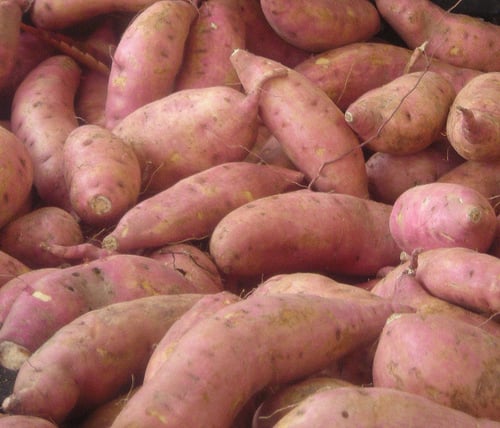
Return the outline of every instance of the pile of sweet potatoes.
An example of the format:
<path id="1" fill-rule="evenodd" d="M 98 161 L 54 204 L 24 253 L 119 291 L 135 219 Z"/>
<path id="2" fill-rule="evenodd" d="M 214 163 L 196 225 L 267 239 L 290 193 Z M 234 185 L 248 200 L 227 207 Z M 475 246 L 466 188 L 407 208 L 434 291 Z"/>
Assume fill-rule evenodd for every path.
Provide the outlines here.
<path id="1" fill-rule="evenodd" d="M 0 0 L 0 372 L 11 376 L 1 380 L 0 427 L 120 428 L 419 427 L 500 427 L 500 32 L 498 8 L 484 19 L 459 13 L 467 8 L 464 0 L 450 9 L 429 0 L 71 0 Z"/>

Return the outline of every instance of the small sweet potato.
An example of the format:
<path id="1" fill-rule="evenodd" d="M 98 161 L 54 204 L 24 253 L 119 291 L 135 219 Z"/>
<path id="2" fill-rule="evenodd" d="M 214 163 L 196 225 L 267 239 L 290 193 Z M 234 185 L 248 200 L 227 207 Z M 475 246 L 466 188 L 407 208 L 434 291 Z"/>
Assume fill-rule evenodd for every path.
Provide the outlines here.
<path id="1" fill-rule="evenodd" d="M 0 249 L 10 254 L 31 268 L 56 267 L 66 262 L 66 260 L 55 256 L 44 250 L 43 246 L 49 244 L 74 245 L 82 243 L 84 239 L 80 225 L 72 215 L 61 208 L 53 206 L 47 206 L 34 209 L 10 222 L 0 230 Z"/>
<path id="2" fill-rule="evenodd" d="M 429 146 L 439 138 L 440 134 L 445 128 L 449 109 L 455 96 L 455 92 L 448 80 L 433 71 L 407 73 L 382 86 L 371 90 L 362 95 L 349 106 L 345 112 L 345 119 L 347 123 L 363 141 L 367 147 L 374 151 L 400 155 L 415 153 Z"/>
<path id="3" fill-rule="evenodd" d="M 399 263 L 400 249 L 389 234 L 389 218 L 392 206 L 349 195 L 337 193 L 320 192 L 304 189 L 258 199 L 233 210 L 222 219 L 213 231 L 210 242 L 210 252 L 220 270 L 225 274 L 256 277 L 266 277 L 280 273 L 303 271 L 318 271 L 361 276 L 375 274 L 381 267 Z M 359 237 L 355 240 L 347 239 L 354 233 Z"/>
<path id="4" fill-rule="evenodd" d="M 139 196 L 141 184 L 141 174 L 140 165 L 136 155 L 132 148 L 109 130 L 99 125 L 85 124 L 75 129 L 68 135 L 63 148 L 63 169 L 65 182 L 69 192 L 71 207 L 84 223 L 94 226 L 106 226 L 116 223 L 126 211 L 136 204 Z"/>
<path id="5" fill-rule="evenodd" d="M 120 38 L 113 56 L 113 60 L 109 77 L 105 107 L 106 128 L 111 129 L 123 118 L 140 107 L 165 96 L 172 92 L 176 76 L 181 67 L 184 53 L 186 40 L 192 23 L 197 15 L 197 8 L 187 1 L 181 0 L 160 0 L 153 3 L 137 14 Z"/>
<path id="6" fill-rule="evenodd" d="M 500 338 L 487 333 L 481 329 L 442 314 L 396 314 L 389 318 L 380 336 L 373 363 L 373 376 L 374 386 L 392 388 L 420 395 L 441 404 L 470 414 L 474 416 L 500 421 Z M 443 371 L 443 367 L 453 368 Z"/>
<path id="7" fill-rule="evenodd" d="M 440 59 L 453 65 L 485 71 L 500 71 L 500 27 L 484 20 L 466 15 L 449 13 L 429 0 L 375 0 L 376 7 L 384 19 L 406 43 L 412 50 L 426 43 L 425 52 L 427 56 Z"/>
<path id="8" fill-rule="evenodd" d="M 356 135 L 344 121 L 342 113 L 329 97 L 318 87 L 301 74 L 272 60 L 238 49 L 231 56 L 231 60 L 237 72 L 245 91 L 251 93 L 262 86 L 261 95 L 259 99 L 260 113 L 263 122 L 279 141 L 288 157 L 306 177 L 312 187 L 321 191 L 330 191 L 349 194 L 361 197 L 368 197 L 367 178 L 363 154 Z M 263 81 L 268 75 L 282 71 L 282 76 Z"/>
<path id="9" fill-rule="evenodd" d="M 389 221 L 389 225 L 392 236 L 402 250 L 409 254 L 416 249 L 430 249 L 442 247 L 466 247 L 482 252 L 486 252 L 492 243 L 496 225 L 496 217 L 495 212 L 488 200 L 474 189 L 458 184 L 434 182 L 415 186 L 405 191 L 398 197 L 393 206 Z"/>
<path id="10" fill-rule="evenodd" d="M 474 78 L 458 92 L 450 109 L 447 120 L 446 133 L 450 143 L 460 155 L 469 160 L 484 161 L 500 160 L 500 107 L 498 101 L 500 97 L 500 71 L 483 74 Z"/>
<path id="11" fill-rule="evenodd" d="M 191 175 L 177 182 L 168 188 L 140 202 L 125 213 L 111 232 L 103 240 L 102 244 L 105 249 L 123 252 L 143 248 L 153 248 L 172 243 L 208 237 L 221 219 L 232 210 L 246 203 L 262 197 L 297 189 L 303 178 L 303 174 L 295 170 L 246 162 L 228 162 L 207 169 Z"/>
<path id="12" fill-rule="evenodd" d="M 80 415 L 113 398 L 125 390 L 129 389 L 134 382 L 141 383 L 146 365 L 155 345 L 175 321 L 193 305 L 201 296 L 196 294 L 184 294 L 180 295 L 145 297 L 126 302 L 116 303 L 87 313 L 64 326 L 58 331 L 35 353 L 23 365 L 18 373 L 12 394 L 4 400 L 2 407 L 6 413 L 35 415 L 60 423 L 65 420 Z"/>
<path id="13" fill-rule="evenodd" d="M 323 51 L 356 42 L 368 40 L 380 31 L 381 23 L 380 16 L 374 5 L 369 0 L 307 0 L 290 2 L 285 0 L 261 0 L 261 6 L 266 19 L 278 35 L 291 44 L 307 51 L 314 52 Z"/>

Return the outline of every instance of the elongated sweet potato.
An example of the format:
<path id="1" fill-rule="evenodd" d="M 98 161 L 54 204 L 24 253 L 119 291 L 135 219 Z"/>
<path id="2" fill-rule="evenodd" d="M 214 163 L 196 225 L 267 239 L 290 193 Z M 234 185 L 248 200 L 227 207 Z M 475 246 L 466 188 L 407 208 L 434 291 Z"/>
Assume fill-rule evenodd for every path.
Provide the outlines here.
<path id="1" fill-rule="evenodd" d="M 34 180 L 34 165 L 29 151 L 15 134 L 0 125 L 0 195 L 2 202 L 0 210 L 0 228 L 4 226 L 11 220 L 12 220 L 21 209 L 31 193 Z"/>
<path id="2" fill-rule="evenodd" d="M 498 101 L 500 97 L 500 71 L 481 74 L 473 79 L 458 92 L 450 108 L 446 128 L 446 133 L 450 143 L 460 155 L 469 160 L 486 161 L 500 160 L 500 148 L 498 142 L 500 138 L 500 107 Z"/>
<path id="3" fill-rule="evenodd" d="M 455 92 L 451 85 L 445 78 L 434 72 L 415 72 L 403 75 L 380 87 L 369 91 L 361 96 L 348 107 L 345 113 L 345 119 L 348 124 L 366 144 L 367 147 L 374 151 L 401 155 L 415 153 L 429 146 L 439 138 L 441 132 L 444 131 L 449 110 L 455 96 Z"/>
<path id="4" fill-rule="evenodd" d="M 104 226 L 116 223 L 126 211 L 136 204 L 139 196 L 141 184 L 141 176 L 140 165 L 136 155 L 132 148 L 109 130 L 98 125 L 80 125 L 68 135 L 63 147 L 64 177 L 68 189 L 72 209 L 86 224 L 94 226 Z"/>
<path id="5" fill-rule="evenodd" d="M 307 51 L 315 52 L 322 51 L 355 42 L 368 40 L 380 31 L 380 16 L 374 5 L 369 0 L 317 0 L 295 1 L 291 3 L 285 0 L 261 0 L 261 6 L 266 19 L 279 36 L 291 44 Z"/>
<path id="6" fill-rule="evenodd" d="M 68 245 L 74 245 L 82 243 L 84 239 L 80 225 L 72 215 L 61 208 L 53 206 L 47 206 L 34 209 L 10 222 L 0 230 L 0 249 L 10 254 L 31 268 L 54 267 L 66 263 L 65 259 L 52 255 L 43 249 L 43 245 L 51 244 Z"/>
<path id="7" fill-rule="evenodd" d="M 193 305 L 201 296 L 196 294 L 184 294 L 167 296 L 152 296 L 114 304 L 85 314 L 63 327 L 42 346 L 21 368 L 17 376 L 13 392 L 2 404 L 3 410 L 8 413 L 34 415 L 61 423 L 62 421 L 81 414 L 115 397 L 136 382 L 140 383 L 144 373 L 146 365 L 155 345 L 175 321 Z"/>
<path id="8" fill-rule="evenodd" d="M 355 299 L 338 299 L 307 295 L 282 294 L 250 297 L 221 309 L 186 332 L 179 341 L 174 351 L 162 365 L 156 376 L 144 385 L 129 401 L 113 423 L 112 428 L 147 426 L 151 428 L 159 427 L 198 426 L 223 428 L 229 426 L 238 412 L 252 395 L 267 386 L 290 382 L 312 374 L 358 346 L 371 341 L 380 333 L 380 322 L 387 319 L 392 310 L 390 303 L 383 299 L 367 302 L 360 302 Z M 228 382 L 228 378 L 239 381 Z"/>
<path id="9" fill-rule="evenodd" d="M 173 91 L 175 78 L 181 67 L 186 39 L 198 10 L 186 0 L 162 0 L 154 2 L 139 13 L 127 28 L 121 37 L 114 54 L 110 73 L 105 107 L 106 127 L 111 129 L 123 118 L 140 107 L 165 96 Z"/>
<path id="10" fill-rule="evenodd" d="M 110 250 L 124 252 L 141 248 L 157 247 L 171 243 L 208 237 L 221 219 L 232 210 L 246 203 L 262 197 L 297 189 L 303 178 L 303 174 L 294 170 L 245 162 L 229 162 L 201 171 L 183 179 L 166 189 L 140 202 L 123 215 L 113 231 L 103 239 L 103 247 Z"/>
<path id="11" fill-rule="evenodd" d="M 150 195 L 166 189 L 178 181 L 198 172 L 223 163 L 243 160 L 254 143 L 257 134 L 258 124 L 257 116 L 260 91 L 257 90 L 247 96 L 235 89 L 223 86 L 196 88 L 175 92 L 157 101 L 148 104 L 127 115 L 112 131 L 133 147 L 139 159 L 143 176 L 142 189 Z"/>
<path id="12" fill-rule="evenodd" d="M 70 132 L 78 126 L 74 108 L 74 99 L 80 79 L 81 69 L 75 61 L 66 55 L 54 55 L 43 61 L 34 68 L 17 88 L 12 105 L 11 121 L 12 131 L 26 146 L 31 156 L 34 169 L 34 185 L 39 195 L 46 204 L 54 205 L 70 210 L 69 193 L 64 181 L 63 164 L 63 145 Z"/>
<path id="13" fill-rule="evenodd" d="M 4 367 L 15 369 L 21 359 L 17 355 L 27 356 L 40 346 L 61 327 L 84 313 L 114 303 L 153 295 L 195 292 L 194 286 L 178 272 L 163 265 L 157 261 L 143 256 L 119 254 L 59 270 L 46 275 L 34 282 L 14 300 L 0 330 L 0 362 Z"/>
<path id="14" fill-rule="evenodd" d="M 367 178 L 363 155 L 357 137 L 345 122 L 340 110 L 324 92 L 299 73 L 276 62 L 253 54 L 240 48 L 231 55 L 231 59 L 246 92 L 253 92 L 261 85 L 262 91 L 259 101 L 261 119 L 270 131 L 279 141 L 288 157 L 305 175 L 315 189 L 322 191 L 331 191 L 363 197 L 368 197 Z M 275 73 L 281 69 L 285 75 L 262 82 L 270 74 Z"/>
<path id="15" fill-rule="evenodd" d="M 0 427 L 3 428 L 58 428 L 55 424 L 48 420 L 41 418 L 33 416 L 21 415 L 2 415 L 0 418 Z"/>
<path id="16" fill-rule="evenodd" d="M 463 185 L 437 182 L 415 186 L 402 193 L 394 203 L 389 222 L 391 234 L 401 249 L 409 254 L 416 249 L 430 249 L 444 247 L 466 247 L 482 252 L 486 252 L 490 246 L 494 236 L 496 224 L 496 217 L 495 212 L 488 200 L 475 190 Z"/>
<path id="17" fill-rule="evenodd" d="M 373 363 L 373 374 L 374 386 L 392 388 L 420 395 L 436 402 L 470 414 L 474 416 L 500 421 L 500 396 L 499 392 L 500 368 L 500 338 L 491 335 L 481 329 L 440 314 L 419 314 L 398 314 L 389 318 L 380 336 Z M 450 371 L 442 369 L 444 365 L 454 368 Z"/>
<path id="18" fill-rule="evenodd" d="M 426 42 L 425 51 L 427 56 L 437 58 L 454 65 L 486 71 L 500 71 L 500 28 L 496 25 L 481 19 L 459 14 L 450 14 L 429 0 L 376 0 L 375 3 L 381 15 L 406 43 L 413 50 Z"/>
<path id="19" fill-rule="evenodd" d="M 210 86 L 227 85 L 236 89 L 239 83 L 237 75 L 229 59 L 232 52 L 236 49 L 245 47 L 246 32 L 243 18 L 240 13 L 239 6 L 239 0 L 207 0 L 200 5 L 197 18 L 192 25 L 185 45 L 183 62 L 176 77 L 175 90 Z"/>
<path id="20" fill-rule="evenodd" d="M 421 428 L 451 426 L 463 428 L 498 428 L 499 423 L 485 419 L 477 418 L 466 413 L 434 402 L 424 397 L 390 388 L 376 387 L 354 387 L 327 388 L 322 389 L 302 401 L 275 425 L 276 428 L 305 428 L 315 426 L 333 426 L 341 428 L 383 426 L 389 428 L 394 428 L 402 426 L 410 426 L 414 428 Z"/>
<path id="21" fill-rule="evenodd" d="M 349 195 L 305 190 L 297 191 L 258 199 L 234 210 L 223 218 L 215 228 L 210 241 L 210 252 L 222 273 L 242 276 L 265 277 L 279 273 L 307 271 L 331 272 L 340 274 L 365 275 L 375 274 L 382 266 L 398 264 L 400 250 L 390 235 L 388 222 L 392 206 Z M 359 237 L 355 241 L 347 237 L 355 233 Z"/>

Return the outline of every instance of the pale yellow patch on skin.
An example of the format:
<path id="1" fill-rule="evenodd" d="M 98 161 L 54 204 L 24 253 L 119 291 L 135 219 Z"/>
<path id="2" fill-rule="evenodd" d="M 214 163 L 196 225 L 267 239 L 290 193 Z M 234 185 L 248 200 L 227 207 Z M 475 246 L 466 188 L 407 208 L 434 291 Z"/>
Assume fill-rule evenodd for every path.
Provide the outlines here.
<path id="1" fill-rule="evenodd" d="M 174 163 L 179 161 L 180 159 L 181 161 L 181 155 L 177 152 L 175 152 L 175 153 L 171 155 L 169 160 Z"/>
<path id="2" fill-rule="evenodd" d="M 242 191 L 243 196 L 249 201 L 253 201 L 254 199 L 253 195 L 250 191 L 246 190 L 244 191 Z"/>
<path id="3" fill-rule="evenodd" d="M 325 153 L 325 149 L 323 148 L 317 148 L 316 147 L 315 152 L 318 156 L 323 156 Z"/>
<path id="4" fill-rule="evenodd" d="M 449 54 L 452 56 L 460 56 L 462 54 L 462 50 L 458 47 L 457 46 L 453 46 L 449 51 Z"/>
<path id="5" fill-rule="evenodd" d="M 204 217 L 203 213 L 200 211 L 198 211 L 196 215 L 199 220 L 202 220 Z"/>
<path id="6" fill-rule="evenodd" d="M 47 302 L 52 300 L 52 297 L 39 291 L 35 291 L 32 295 L 34 297 L 42 301 Z"/>
<path id="7" fill-rule="evenodd" d="M 113 79 L 113 86 L 121 88 L 124 88 L 126 85 L 126 77 L 122 76 L 118 76 Z"/>
<path id="8" fill-rule="evenodd" d="M 331 61 L 329 59 L 325 58 L 318 58 L 315 62 L 316 65 L 320 65 L 323 66 L 329 65 Z"/>

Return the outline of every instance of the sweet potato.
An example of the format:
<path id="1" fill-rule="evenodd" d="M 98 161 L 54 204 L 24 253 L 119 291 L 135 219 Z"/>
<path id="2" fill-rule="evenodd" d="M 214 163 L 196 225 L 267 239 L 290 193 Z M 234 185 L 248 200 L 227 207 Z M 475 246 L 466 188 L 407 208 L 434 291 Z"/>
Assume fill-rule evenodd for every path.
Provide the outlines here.
<path id="1" fill-rule="evenodd" d="M 317 426 L 333 426 L 341 428 L 360 427 L 378 427 L 395 428 L 403 426 L 410 426 L 414 428 L 421 428 L 451 426 L 463 428 L 497 428 L 499 423 L 485 419 L 477 418 L 466 413 L 434 402 L 424 397 L 390 388 L 376 387 L 341 387 L 322 389 L 303 400 L 274 426 L 278 428 L 293 428 Z"/>
<path id="2" fill-rule="evenodd" d="M 311 191 L 306 189 L 258 199 L 237 208 L 223 218 L 213 231 L 210 242 L 210 252 L 222 273 L 242 276 L 265 277 L 280 273 L 307 271 L 319 271 L 360 276 L 373 274 L 383 266 L 397 264 L 399 260 L 400 250 L 390 235 L 388 222 L 392 206 L 349 195 Z M 354 233 L 360 238 L 354 240 L 346 238 Z"/>
<path id="3" fill-rule="evenodd" d="M 261 0 L 261 6 L 266 19 L 278 35 L 291 44 L 307 51 L 316 52 L 323 51 L 356 42 L 368 40 L 379 32 L 381 25 L 380 15 L 374 5 L 367 0 L 338 0 L 334 1 L 322 0 L 288 2 L 283 0 Z"/>
<path id="4" fill-rule="evenodd" d="M 151 428 L 180 426 L 229 427 L 235 416 L 252 395 L 267 386 L 295 381 L 313 373 L 355 348 L 374 339 L 380 332 L 380 321 L 385 320 L 392 311 L 391 304 L 383 299 L 369 302 L 360 302 L 355 299 L 338 299 L 307 295 L 280 294 L 282 295 L 252 296 L 227 306 L 199 323 L 185 333 L 179 341 L 174 351 L 162 365 L 156 376 L 143 386 L 125 406 L 113 423 L 112 428 L 147 426 Z M 228 379 L 238 380 L 229 383 Z"/>
<path id="5" fill-rule="evenodd" d="M 198 301 L 171 326 L 155 347 L 148 362 L 144 375 L 144 384 L 154 378 L 164 363 L 175 349 L 180 339 L 192 328 L 196 325 L 214 314 L 219 310 L 225 307 L 241 300 L 239 296 L 226 291 L 221 291 L 223 292 L 211 294 L 204 296 Z"/>
<path id="6" fill-rule="evenodd" d="M 193 174 L 223 163 L 243 160 L 255 141 L 258 125 L 257 115 L 260 90 L 246 96 L 236 89 L 224 86 L 196 88 L 175 92 L 157 101 L 148 104 L 127 115 L 112 131 L 133 147 L 139 159 L 143 176 L 142 189 L 150 195 L 166 189 L 178 181 Z"/>
<path id="7" fill-rule="evenodd" d="M 163 265 L 157 261 L 146 257 L 135 255 L 115 255 L 59 270 L 44 276 L 31 284 L 13 302 L 0 330 L 0 362 L 4 367 L 15 369 L 19 360 L 18 355 L 26 356 L 38 349 L 52 334 L 64 325 L 86 312 L 114 303 L 152 295 L 188 292 L 195 292 L 194 286 L 178 272 Z M 16 365 L 11 364 L 12 359 Z"/>
<path id="8" fill-rule="evenodd" d="M 453 65 L 486 71 L 500 71 L 500 28 L 496 25 L 478 18 L 460 14 L 450 14 L 429 0 L 412 0 L 408 1 L 394 0 L 375 0 L 376 7 L 384 19 L 406 43 L 412 50 L 426 43 L 425 52 L 427 56 L 440 59 Z"/>
<path id="9" fill-rule="evenodd" d="M 74 108 L 74 99 L 80 79 L 81 69 L 75 61 L 66 55 L 54 55 L 43 61 L 34 68 L 17 88 L 12 105 L 11 119 L 12 131 L 26 146 L 32 158 L 34 169 L 34 185 L 40 198 L 47 204 L 70 210 L 69 193 L 64 181 L 63 164 L 63 145 L 70 132 L 78 126 Z"/>
<path id="10" fill-rule="evenodd" d="M 123 118 L 140 107 L 165 96 L 173 91 L 175 78 L 181 67 L 186 39 L 189 33 L 190 27 L 196 16 L 198 10 L 190 2 L 182 0 L 163 0 L 155 2 L 140 12 L 130 24 L 122 35 L 114 53 L 109 79 L 105 109 L 106 127 L 111 129 Z"/>
<path id="11" fill-rule="evenodd" d="M 456 67 L 441 61 L 422 56 L 414 60 L 412 51 L 404 47 L 386 43 L 364 42 L 357 42 L 315 54 L 296 65 L 294 69 L 304 75 L 327 93 L 339 108 L 343 111 L 364 93 L 388 83 L 407 72 L 412 72 L 428 70 L 436 72 L 447 79 L 457 92 L 471 79 L 482 73 L 476 70 Z"/>
<path id="12" fill-rule="evenodd" d="M 492 161 L 466 161 L 447 172 L 437 179 L 438 182 L 451 183 L 467 186 L 477 191 L 487 198 L 497 213 L 500 212 L 499 200 L 500 196 L 500 160 Z"/>
<path id="13" fill-rule="evenodd" d="M 20 39 L 20 28 L 23 12 L 17 0 L 2 0 L 0 3 L 0 38 L 1 42 L 0 47 L 0 90 L 8 84 L 8 79 L 14 67 Z"/>
<path id="14" fill-rule="evenodd" d="M 270 131 L 279 141 L 288 157 L 305 175 L 315 189 L 322 191 L 331 191 L 363 197 L 368 197 L 367 180 L 363 154 L 356 136 L 343 119 L 342 113 L 323 91 L 299 73 L 276 62 L 240 49 L 235 51 L 230 57 L 246 92 L 252 92 L 262 85 L 262 91 L 259 101 L 261 119 Z M 263 82 L 263 78 L 281 69 L 286 75 Z"/>
<path id="15" fill-rule="evenodd" d="M 210 86 L 227 85 L 237 89 L 239 80 L 229 58 L 234 49 L 245 47 L 245 25 L 239 10 L 239 0 L 207 0 L 200 5 L 198 15 L 191 28 L 185 46 L 183 62 L 176 77 L 175 90 Z"/>
<path id="16" fill-rule="evenodd" d="M 485 161 L 500 160 L 500 147 L 498 143 L 500 139 L 500 109 L 498 101 L 500 97 L 500 71 L 481 74 L 473 79 L 458 92 L 450 109 L 447 120 L 446 133 L 450 143 L 460 155 L 469 160 Z"/>
<path id="17" fill-rule="evenodd" d="M 449 171 L 461 164 L 464 161 L 452 150 L 450 154 L 444 153 L 433 145 L 427 148 L 412 154 L 404 155 L 397 155 L 380 152 L 373 153 L 366 162 L 368 178 L 368 185 L 371 197 L 377 201 L 388 204 L 393 204 L 400 195 L 405 191 L 417 185 L 432 183 Z"/>
<path id="18" fill-rule="evenodd" d="M 219 273 L 215 264 L 208 253 L 191 244 L 182 243 L 163 246 L 151 252 L 148 256 L 178 271 L 190 281 L 194 284 L 199 293 L 213 293 L 222 291 L 224 287 L 222 281 L 221 275 Z"/>
<path id="19" fill-rule="evenodd" d="M 0 230 L 0 248 L 33 269 L 45 267 L 55 267 L 67 262 L 63 259 L 55 256 L 43 250 L 43 245 L 51 244 L 70 245 L 81 244 L 84 240 L 83 233 L 77 220 L 69 213 L 61 208 L 53 206 L 39 207 L 10 222 Z"/>
<path id="20" fill-rule="evenodd" d="M 442 314 L 397 314 L 389 318 L 380 336 L 373 363 L 373 374 L 374 386 L 392 388 L 420 395 L 436 402 L 470 414 L 474 416 L 500 421 L 500 338 L 491 335 L 481 329 Z M 444 365 L 452 370 L 443 370 Z"/>
<path id="21" fill-rule="evenodd" d="M 246 162 L 230 162 L 221 164 L 186 177 L 164 190 L 140 202 L 123 215 L 113 231 L 104 238 L 102 243 L 103 247 L 109 250 L 124 252 L 141 248 L 157 247 L 171 243 L 196 239 L 202 239 L 210 235 L 218 222 L 233 209 L 258 198 L 297 189 L 304 176 L 298 171 Z"/>
<path id="22" fill-rule="evenodd" d="M 43 418 L 39 418 L 34 416 L 22 415 L 2 415 L 0 418 L 0 428 L 58 428 L 55 424 L 50 421 Z"/>
<path id="23" fill-rule="evenodd" d="M 63 148 L 63 168 L 65 183 L 69 190 L 69 196 L 72 208 L 85 224 L 96 226 L 104 226 L 116 223 L 125 212 L 136 204 L 139 197 L 141 182 L 141 174 L 140 165 L 136 155 L 132 148 L 109 130 L 100 126 L 88 124 L 79 126 L 68 135 Z"/>
<path id="24" fill-rule="evenodd" d="M 435 182 L 412 187 L 401 194 L 394 203 L 389 221 L 389 225 L 392 236 L 402 250 L 409 253 L 416 249 L 430 249 L 442 247 L 466 247 L 482 252 L 486 252 L 492 243 L 496 225 L 496 217 L 495 212 L 488 200 L 474 189 L 458 184 Z"/>
<path id="25" fill-rule="evenodd" d="M 367 147 L 374 151 L 400 155 L 415 153 L 429 146 L 438 139 L 441 132 L 445 129 L 448 112 L 455 96 L 455 92 L 451 85 L 445 78 L 434 72 L 415 72 L 403 75 L 380 87 L 371 90 L 362 95 L 349 106 L 345 112 L 345 119 L 347 123 L 365 143 Z"/>
<path id="26" fill-rule="evenodd" d="M 2 408 L 7 413 L 35 415 L 60 423 L 64 420 L 80 415 L 115 397 L 121 392 L 130 388 L 136 382 L 141 383 L 147 362 L 155 345 L 175 321 L 193 305 L 201 297 L 195 293 L 169 296 L 152 296 L 114 304 L 85 314 L 61 328 L 23 365 L 18 373 L 12 394 L 3 401 Z"/>
<path id="27" fill-rule="evenodd" d="M 31 269 L 19 260 L 3 251 L 0 251 L 0 286 L 21 274 L 30 271 Z"/>
<path id="28" fill-rule="evenodd" d="M 0 212 L 0 228 L 6 225 L 20 210 L 29 196 L 34 182 L 34 165 L 29 151 L 15 134 L 0 125 L 0 197 L 2 201 Z"/>

